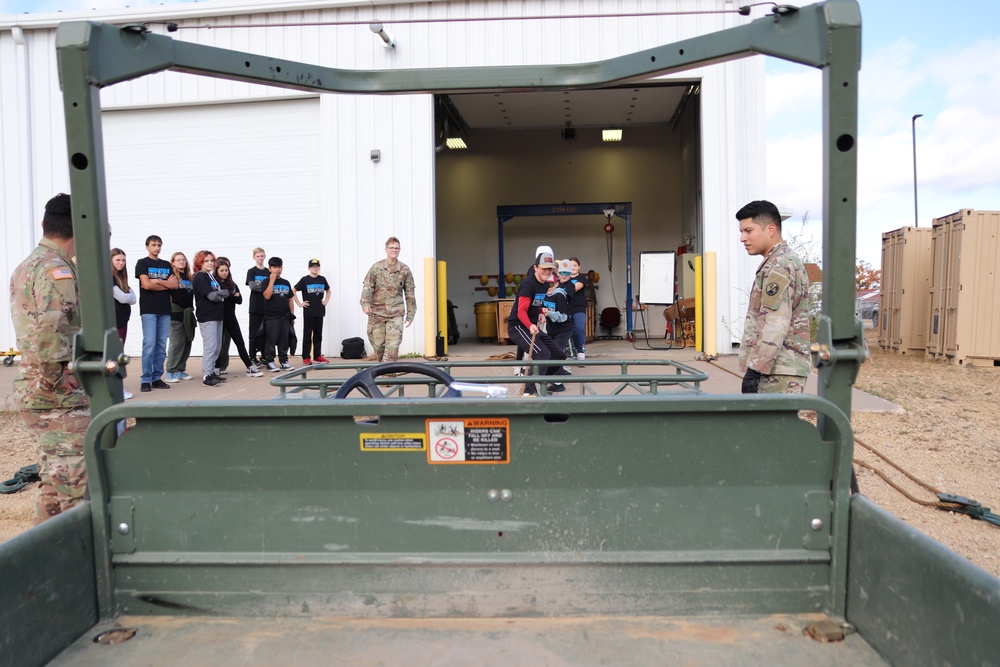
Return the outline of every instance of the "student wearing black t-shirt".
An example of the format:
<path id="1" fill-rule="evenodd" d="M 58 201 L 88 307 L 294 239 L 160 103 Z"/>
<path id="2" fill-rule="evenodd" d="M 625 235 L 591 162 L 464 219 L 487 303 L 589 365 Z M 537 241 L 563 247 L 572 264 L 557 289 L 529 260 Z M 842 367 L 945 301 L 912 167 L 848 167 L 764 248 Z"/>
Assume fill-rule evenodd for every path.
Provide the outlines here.
<path id="1" fill-rule="evenodd" d="M 250 360 L 256 361 L 258 353 L 262 353 L 264 345 L 263 317 L 264 309 L 264 301 L 263 292 L 268 283 L 270 274 L 269 268 L 265 264 L 266 253 L 262 248 L 257 247 L 252 250 L 255 266 L 248 269 L 245 284 L 250 288 L 248 342 Z"/>
<path id="2" fill-rule="evenodd" d="M 580 273 L 581 264 L 577 257 L 569 257 L 572 269 L 571 280 L 574 290 L 571 296 L 570 308 L 574 325 L 573 336 L 574 346 L 578 360 L 585 360 L 586 341 L 587 303 L 586 288 L 591 282 L 589 276 Z"/>
<path id="3" fill-rule="evenodd" d="M 171 387 L 161 379 L 163 374 L 167 340 L 170 328 L 171 304 L 169 290 L 178 288 L 177 278 L 172 274 L 170 264 L 166 261 L 158 258 L 162 247 L 162 239 L 154 234 L 146 238 L 147 257 L 136 262 L 135 277 L 140 281 L 139 302 L 143 338 L 142 347 L 141 380 L 140 391 L 149 392 L 151 388 L 166 389 Z"/>
<path id="4" fill-rule="evenodd" d="M 229 291 L 223 288 L 213 274 L 215 267 L 215 256 L 212 252 L 203 250 L 196 254 L 194 260 L 194 268 L 196 272 L 192 280 L 195 298 L 197 320 L 203 343 L 202 372 L 204 385 L 217 386 L 226 380 L 215 372 L 215 364 L 221 348 L 225 298 L 229 296 Z"/>
<path id="5" fill-rule="evenodd" d="M 186 365 L 190 355 L 195 333 L 196 323 L 194 312 L 194 298 L 191 269 L 185 254 L 181 252 L 173 252 L 170 262 L 171 269 L 178 282 L 178 287 L 169 291 L 171 303 L 170 330 L 166 360 L 166 373 L 165 382 L 176 383 L 182 380 L 193 380 L 192 376 L 186 373 Z"/>
<path id="6" fill-rule="evenodd" d="M 299 280 L 294 287 L 293 295 L 296 305 L 302 308 L 303 326 L 303 334 L 302 353 L 304 365 L 311 365 L 313 360 L 320 363 L 328 363 L 321 350 L 322 345 L 323 323 L 327 304 L 331 295 L 330 286 L 326 278 L 320 275 L 320 260 L 313 259 L 308 262 L 308 274 Z"/>
<path id="7" fill-rule="evenodd" d="M 551 337 L 539 329 L 538 324 L 540 317 L 544 317 L 548 310 L 556 308 L 554 302 L 548 298 L 547 294 L 552 273 L 556 266 L 551 254 L 543 253 L 537 256 L 531 273 L 520 282 L 514 306 L 508 319 L 508 332 L 511 340 L 533 360 L 563 360 L 567 357 Z M 558 370 L 558 366 L 541 367 L 541 375 L 554 375 Z M 525 386 L 525 395 L 535 395 L 538 391 L 533 383 Z"/>
<path id="8" fill-rule="evenodd" d="M 292 297 L 292 288 L 289 282 L 281 277 L 283 265 L 282 258 L 273 257 L 268 260 L 269 278 L 263 293 L 264 302 L 263 311 L 263 318 L 265 334 L 264 355 L 268 371 L 275 372 L 294 369 L 288 362 L 288 352 L 289 344 L 288 333 L 294 308 Z"/>

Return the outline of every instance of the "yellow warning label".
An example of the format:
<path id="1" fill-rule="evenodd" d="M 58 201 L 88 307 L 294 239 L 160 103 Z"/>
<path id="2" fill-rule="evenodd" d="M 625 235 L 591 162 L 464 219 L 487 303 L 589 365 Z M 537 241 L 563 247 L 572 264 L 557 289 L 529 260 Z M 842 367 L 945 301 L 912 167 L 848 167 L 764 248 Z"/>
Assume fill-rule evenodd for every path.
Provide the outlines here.
<path id="1" fill-rule="evenodd" d="M 360 434 L 360 447 L 362 451 L 411 451 L 426 451 L 426 444 L 425 433 L 389 433 L 371 434 Z"/>

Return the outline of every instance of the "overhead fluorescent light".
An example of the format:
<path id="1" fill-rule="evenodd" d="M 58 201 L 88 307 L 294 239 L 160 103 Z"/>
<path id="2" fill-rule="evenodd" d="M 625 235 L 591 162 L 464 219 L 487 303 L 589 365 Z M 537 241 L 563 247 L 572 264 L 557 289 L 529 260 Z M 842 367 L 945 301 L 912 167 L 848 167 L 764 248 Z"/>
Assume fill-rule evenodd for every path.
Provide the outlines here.
<path id="1" fill-rule="evenodd" d="M 467 149 L 468 147 L 462 138 L 458 137 L 450 137 L 446 139 L 446 146 L 450 149 Z"/>
<path id="2" fill-rule="evenodd" d="M 622 140 L 623 132 L 622 128 L 611 128 L 602 130 L 602 135 L 603 141 L 608 142 L 617 142 Z"/>

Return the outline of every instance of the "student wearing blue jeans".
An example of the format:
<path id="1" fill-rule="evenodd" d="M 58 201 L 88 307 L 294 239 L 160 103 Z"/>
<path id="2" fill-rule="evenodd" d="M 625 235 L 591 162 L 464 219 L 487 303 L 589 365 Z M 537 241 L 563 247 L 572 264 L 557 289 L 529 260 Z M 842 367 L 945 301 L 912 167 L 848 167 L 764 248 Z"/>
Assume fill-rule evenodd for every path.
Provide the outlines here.
<path id="1" fill-rule="evenodd" d="M 177 289 L 178 283 L 167 261 L 158 258 L 162 247 L 162 239 L 154 234 L 145 239 L 148 256 L 139 260 L 136 265 L 135 276 L 140 282 L 139 301 L 143 340 L 142 349 L 142 369 L 140 391 L 149 392 L 152 388 L 169 389 L 170 385 L 162 380 L 167 340 L 170 328 L 171 303 L 168 289 Z"/>

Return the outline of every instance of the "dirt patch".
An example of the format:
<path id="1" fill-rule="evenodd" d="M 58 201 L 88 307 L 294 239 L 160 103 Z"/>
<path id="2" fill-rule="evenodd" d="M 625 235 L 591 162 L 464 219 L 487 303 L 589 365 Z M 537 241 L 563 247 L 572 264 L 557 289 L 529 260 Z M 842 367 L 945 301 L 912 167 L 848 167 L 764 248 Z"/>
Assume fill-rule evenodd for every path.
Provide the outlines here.
<path id="1" fill-rule="evenodd" d="M 873 334 L 869 336 L 873 360 L 863 366 L 855 387 L 903 406 L 905 414 L 855 414 L 852 419 L 856 439 L 855 458 L 882 470 L 887 477 L 913 497 L 926 502 L 936 501 L 935 494 L 903 475 L 863 445 L 874 447 L 909 473 L 936 490 L 976 500 L 1000 514 L 1000 438 L 996 435 L 1000 418 L 1000 368 L 959 367 L 914 356 L 879 350 Z M 859 466 L 858 475 L 862 494 L 996 576 L 1000 576 L 1000 527 L 967 516 L 914 503 L 874 473 Z"/>
<path id="2" fill-rule="evenodd" d="M 872 361 L 863 365 L 856 387 L 900 405 L 907 411 L 903 414 L 856 413 L 852 420 L 858 442 L 855 458 L 876 467 L 915 498 L 930 502 L 936 500 L 934 494 L 904 476 L 862 445 L 873 447 L 934 489 L 974 499 L 1000 513 L 1000 438 L 996 435 L 1000 417 L 1000 369 L 950 366 L 911 355 L 900 355 L 879 350 L 871 333 Z M 881 506 L 995 575 L 1000 577 L 1000 528 L 964 515 L 915 504 L 867 468 L 857 468 L 861 492 Z M 0 413 L 0 474 L 7 480 L 21 467 L 35 462 L 32 439 L 16 413 Z M 0 496 L 0 542 L 30 528 L 35 484 L 21 492 Z"/>

